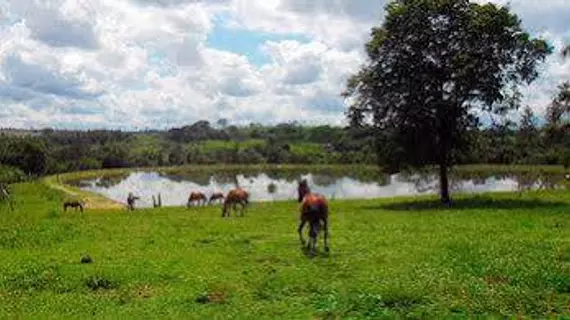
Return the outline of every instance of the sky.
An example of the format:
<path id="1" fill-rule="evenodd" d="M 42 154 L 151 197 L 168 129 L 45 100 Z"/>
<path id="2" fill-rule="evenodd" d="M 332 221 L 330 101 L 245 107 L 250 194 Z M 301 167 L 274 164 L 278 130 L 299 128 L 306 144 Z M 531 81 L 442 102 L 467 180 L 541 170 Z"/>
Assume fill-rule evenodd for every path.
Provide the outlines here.
<path id="1" fill-rule="evenodd" d="M 365 62 L 364 45 L 369 38 L 370 28 L 383 22 L 385 0 L 0 0 L 0 127 L 31 128 L 97 129 L 102 128 L 129 130 L 164 129 L 191 124 L 200 120 L 216 121 L 224 117 L 230 124 L 243 125 L 253 122 L 267 124 L 296 121 L 300 123 L 344 125 L 347 105 L 340 95 L 346 84 L 346 79 Z M 524 27 L 534 35 L 544 37 L 559 51 L 564 43 L 570 43 L 570 0 L 510 0 L 510 6 L 522 19 Z M 531 87 L 525 88 L 524 103 L 530 105 L 537 114 L 542 114 L 555 93 L 557 84 L 570 77 L 570 63 L 554 53 L 542 67 L 541 76 Z M 494 0 L 502 5 L 507 1 Z"/>

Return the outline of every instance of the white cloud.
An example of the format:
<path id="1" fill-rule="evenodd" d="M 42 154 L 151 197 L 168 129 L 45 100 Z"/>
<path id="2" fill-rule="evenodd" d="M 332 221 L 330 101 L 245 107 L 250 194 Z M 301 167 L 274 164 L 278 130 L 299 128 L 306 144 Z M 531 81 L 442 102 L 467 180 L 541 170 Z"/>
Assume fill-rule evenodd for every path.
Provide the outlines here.
<path id="1" fill-rule="evenodd" d="M 95 15 L 95 10 L 88 1 L 67 1 L 59 0 L 44 2 L 29 0 L 12 0 L 8 1 L 7 16 L 14 19 L 23 20 L 29 30 L 31 39 L 37 40 L 54 47 L 76 47 L 86 49 L 94 49 L 98 48 L 98 41 L 95 32 L 93 22 L 90 18 Z"/>
<path id="2" fill-rule="evenodd" d="M 361 47 L 372 23 L 379 22 L 383 15 L 384 1 L 372 1 L 360 0 L 356 1 L 340 0 L 320 0 L 310 1 L 290 0 L 286 1 L 274 0 L 257 1 L 253 0 L 233 0 L 230 12 L 232 19 L 227 23 L 235 27 L 270 32 L 289 34 L 305 34 L 318 41 L 330 45 L 341 50 L 350 50 Z"/>
<path id="3" fill-rule="evenodd" d="M 296 121 L 318 123 L 340 123 L 344 121 L 344 106 L 339 95 L 344 88 L 347 77 L 356 71 L 363 60 L 363 47 L 372 26 L 381 23 L 386 1 L 306 0 L 69 0 L 42 1 L 36 0 L 7 0 L 0 3 L 0 126 L 33 127 L 44 126 L 134 128 L 179 126 L 203 119 L 215 121 L 219 118 L 227 118 L 234 123 Z M 289 40 L 264 42 L 259 49 L 269 57 L 269 63 L 261 66 L 239 54 L 208 47 L 206 39 L 214 30 L 214 23 L 219 16 L 227 17 L 226 26 L 257 32 L 274 32 L 286 35 L 300 35 L 311 40 L 307 42 Z M 532 30 L 542 33 L 561 47 L 566 33 L 570 35 L 565 19 L 570 13 L 570 4 L 557 0 L 543 1 L 514 0 L 512 6 Z M 551 57 L 541 78 L 528 92 L 529 102 L 540 112 L 550 99 L 559 81 L 570 78 L 570 65 L 557 57 Z"/>

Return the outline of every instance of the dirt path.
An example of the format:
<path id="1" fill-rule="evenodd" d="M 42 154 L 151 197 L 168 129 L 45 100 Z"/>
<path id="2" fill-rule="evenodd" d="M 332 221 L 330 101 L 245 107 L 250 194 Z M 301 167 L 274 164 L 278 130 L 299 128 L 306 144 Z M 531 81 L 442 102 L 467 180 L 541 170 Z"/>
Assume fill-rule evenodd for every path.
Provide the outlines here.
<path id="1" fill-rule="evenodd" d="M 44 178 L 44 183 L 51 188 L 62 191 L 70 197 L 76 199 L 78 198 L 85 202 L 85 209 L 108 210 L 118 210 L 123 209 L 127 206 L 120 202 L 110 199 L 98 194 L 86 191 L 64 184 L 65 183 L 57 180 L 61 180 L 56 176 L 52 176 Z"/>

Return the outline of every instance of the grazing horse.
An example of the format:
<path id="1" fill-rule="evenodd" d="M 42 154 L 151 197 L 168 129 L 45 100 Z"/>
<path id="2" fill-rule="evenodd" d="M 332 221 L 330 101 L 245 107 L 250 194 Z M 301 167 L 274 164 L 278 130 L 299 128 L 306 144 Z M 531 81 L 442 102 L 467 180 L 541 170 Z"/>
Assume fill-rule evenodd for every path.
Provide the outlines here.
<path id="1" fill-rule="evenodd" d="M 64 212 L 66 212 L 68 207 L 72 207 L 73 208 L 77 211 L 78 207 L 82 213 L 84 210 L 84 202 L 77 200 L 68 200 L 63 203 Z"/>
<path id="2" fill-rule="evenodd" d="M 224 196 L 222 192 L 215 192 L 210 196 L 208 204 L 210 204 L 215 201 L 218 201 L 218 199 L 221 203 L 224 199 Z"/>
<path id="3" fill-rule="evenodd" d="M 328 213 L 329 209 L 327 200 L 323 195 L 316 193 L 311 193 L 306 180 L 299 181 L 298 192 L 298 202 L 301 202 L 300 215 L 300 224 L 298 228 L 298 232 L 301 243 L 304 247 L 306 243 L 301 232 L 308 221 L 310 227 L 309 234 L 310 238 L 307 247 L 313 254 L 315 252 L 317 241 L 317 237 L 322 223 L 324 234 L 324 241 L 325 251 L 329 252 L 328 235 Z"/>
<path id="4" fill-rule="evenodd" d="M 187 207 L 189 207 L 196 201 L 199 206 L 202 201 L 203 205 L 205 205 L 207 201 L 207 198 L 205 194 L 201 192 L 191 192 L 191 194 L 189 196 L 187 203 Z"/>
<path id="5" fill-rule="evenodd" d="M 241 216 L 244 216 L 244 212 L 246 207 L 249 203 L 249 194 L 246 190 L 239 188 L 230 191 L 227 195 L 225 199 L 224 204 L 222 211 L 222 217 L 230 216 L 231 208 L 228 212 L 229 207 L 232 206 L 234 211 L 235 211 L 237 215 L 237 204 L 240 204 L 242 207 L 241 212 Z"/>

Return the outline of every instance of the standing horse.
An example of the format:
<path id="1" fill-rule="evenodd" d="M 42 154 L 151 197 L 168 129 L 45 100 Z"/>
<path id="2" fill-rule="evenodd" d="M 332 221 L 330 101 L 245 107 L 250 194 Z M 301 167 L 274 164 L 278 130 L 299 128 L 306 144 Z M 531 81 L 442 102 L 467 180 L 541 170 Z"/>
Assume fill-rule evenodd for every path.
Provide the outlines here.
<path id="1" fill-rule="evenodd" d="M 328 213 L 329 209 L 327 200 L 323 195 L 311 192 L 306 180 L 299 181 L 298 190 L 298 200 L 301 204 L 300 213 L 300 224 L 298 228 L 298 232 L 301 243 L 304 247 L 306 243 L 301 232 L 308 221 L 310 227 L 309 234 L 310 239 L 307 248 L 314 254 L 316 247 L 318 234 L 322 223 L 324 234 L 324 241 L 325 251 L 329 252 L 328 235 Z"/>
<path id="2" fill-rule="evenodd" d="M 237 204 L 240 204 L 242 207 L 241 211 L 241 215 L 243 218 L 246 207 L 249 203 L 249 194 L 246 190 L 239 188 L 232 190 L 227 194 L 222 211 L 222 217 L 229 216 L 231 212 L 231 208 L 228 213 L 229 206 L 232 206 L 237 215 Z"/>
<path id="3" fill-rule="evenodd" d="M 221 203 L 224 199 L 224 196 L 222 192 L 214 192 L 210 197 L 208 204 L 210 204 L 215 201 L 218 201 L 218 199 Z"/>
<path id="4" fill-rule="evenodd" d="M 134 206 L 135 200 L 139 200 L 140 198 L 141 197 L 134 196 L 133 193 L 129 193 L 127 199 L 128 209 L 132 211 L 134 211 Z"/>
<path id="5" fill-rule="evenodd" d="M 68 200 L 63 203 L 63 208 L 65 213 L 66 212 L 68 207 L 72 207 L 73 208 L 77 211 L 78 207 L 82 213 L 84 210 L 84 203 L 83 201 L 75 200 Z"/>
<path id="6" fill-rule="evenodd" d="M 204 193 L 197 191 L 199 192 L 191 192 L 191 194 L 189 196 L 187 203 L 187 207 L 189 207 L 196 201 L 199 206 L 201 202 L 204 206 L 206 204 L 207 200 L 207 198 Z"/>

